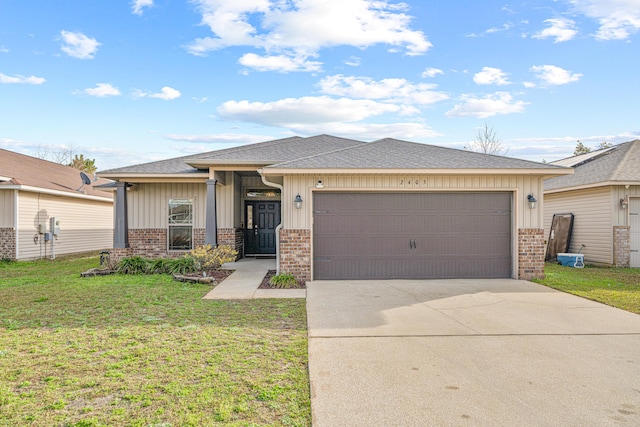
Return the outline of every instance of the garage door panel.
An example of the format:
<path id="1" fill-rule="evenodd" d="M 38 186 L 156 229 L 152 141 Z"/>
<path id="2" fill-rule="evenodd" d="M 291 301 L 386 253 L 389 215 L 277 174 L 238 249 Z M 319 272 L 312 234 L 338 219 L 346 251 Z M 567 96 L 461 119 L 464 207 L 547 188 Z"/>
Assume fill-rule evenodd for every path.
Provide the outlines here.
<path id="1" fill-rule="evenodd" d="M 511 193 L 315 193 L 314 198 L 314 279 L 446 278 L 457 277 L 510 277 L 512 268 L 511 251 Z"/>

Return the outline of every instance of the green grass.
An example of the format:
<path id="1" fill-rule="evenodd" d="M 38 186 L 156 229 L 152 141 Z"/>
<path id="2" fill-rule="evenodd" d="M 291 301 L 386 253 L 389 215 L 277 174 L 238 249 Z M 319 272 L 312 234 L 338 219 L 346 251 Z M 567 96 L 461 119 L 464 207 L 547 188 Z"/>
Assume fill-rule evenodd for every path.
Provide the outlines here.
<path id="1" fill-rule="evenodd" d="M 208 285 L 173 282 L 169 275 L 137 276 L 116 275 L 80 279 L 79 273 L 97 265 L 99 259 L 93 258 L 13 263 L 0 261 L 0 426 L 263 426 L 310 426 L 310 402 L 307 363 L 306 315 L 304 300 L 284 300 L 211 301 L 200 298 L 212 288 Z"/>
<path id="2" fill-rule="evenodd" d="M 533 281 L 550 287 L 632 312 L 640 314 L 640 269 L 611 268 L 588 266 L 582 269 L 566 267 L 557 264 L 547 263 L 545 267 L 545 279 Z"/>

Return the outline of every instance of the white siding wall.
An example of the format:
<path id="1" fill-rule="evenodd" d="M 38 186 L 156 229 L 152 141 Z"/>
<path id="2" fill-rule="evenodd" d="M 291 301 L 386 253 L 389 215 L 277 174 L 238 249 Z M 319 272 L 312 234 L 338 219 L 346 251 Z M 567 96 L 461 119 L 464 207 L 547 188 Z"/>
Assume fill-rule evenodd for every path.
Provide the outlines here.
<path id="1" fill-rule="evenodd" d="M 15 224 L 14 219 L 14 213 L 15 209 L 14 204 L 15 194 L 15 190 L 0 190 L 0 227 L 7 228 L 14 227 Z"/>
<path id="2" fill-rule="evenodd" d="M 611 187 L 604 187 L 600 188 L 580 190 L 549 194 L 545 195 L 545 212 L 544 217 L 545 237 L 548 238 L 553 214 L 574 213 L 574 224 L 570 248 L 570 252 L 577 252 L 584 243 L 585 261 L 609 264 L 613 263 L 613 217 L 611 201 L 612 197 Z"/>
<path id="3" fill-rule="evenodd" d="M 312 217 L 311 210 L 312 192 L 331 190 L 431 191 L 514 191 L 514 216 L 516 220 L 515 228 L 541 228 L 543 216 L 542 178 L 537 176 L 428 176 L 424 175 L 408 176 L 387 175 L 383 176 L 365 175 L 352 175 L 348 176 L 336 175 L 317 176 L 305 175 L 285 176 L 284 192 L 282 196 L 283 212 L 283 227 L 289 229 L 310 229 Z M 527 194 L 534 194 L 538 202 L 538 207 L 534 210 L 528 209 Z M 300 194 L 304 201 L 302 209 L 295 209 L 292 204 L 296 194 Z M 315 188 L 316 182 L 321 179 L 325 187 L 321 190 Z"/>
<path id="4" fill-rule="evenodd" d="M 18 198 L 18 259 L 34 259 L 51 255 L 51 242 L 45 243 L 42 234 L 38 238 L 38 242 L 33 241 L 37 231 L 38 224 L 46 224 L 49 231 L 49 217 L 57 217 L 61 222 L 61 231 L 55 243 L 55 252 L 56 256 L 60 255 L 111 248 L 113 240 L 113 216 L 112 203 L 60 196 L 20 191 Z"/>

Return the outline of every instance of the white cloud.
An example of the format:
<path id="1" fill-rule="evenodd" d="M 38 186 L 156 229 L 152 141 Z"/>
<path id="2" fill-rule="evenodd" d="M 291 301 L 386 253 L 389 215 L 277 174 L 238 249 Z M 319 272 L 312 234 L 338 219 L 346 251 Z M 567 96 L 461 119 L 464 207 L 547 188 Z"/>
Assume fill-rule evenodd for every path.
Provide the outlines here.
<path id="1" fill-rule="evenodd" d="M 520 112 L 524 111 L 526 103 L 523 101 L 516 101 L 509 92 L 495 92 L 494 94 L 490 94 L 480 98 L 470 95 L 462 95 L 461 99 L 463 103 L 457 105 L 445 115 L 449 117 L 461 117 L 468 116 L 480 118 L 486 118 L 498 115 L 503 115 Z"/>
<path id="2" fill-rule="evenodd" d="M 324 77 L 319 84 L 322 92 L 330 95 L 345 96 L 357 98 L 384 100 L 388 102 L 404 104 L 430 104 L 450 98 L 445 93 L 434 91 L 437 85 L 424 83 L 418 84 L 411 83 L 405 79 L 395 78 L 389 78 L 376 81 L 366 77 L 354 77 L 339 75 Z"/>
<path id="3" fill-rule="evenodd" d="M 18 75 L 10 76 L 0 73 L 0 83 L 9 84 L 27 84 L 38 85 L 44 83 L 47 79 L 40 77 Z"/>
<path id="4" fill-rule="evenodd" d="M 348 58 L 349 59 L 343 61 L 344 64 L 349 66 L 356 67 L 361 65 L 361 58 L 356 56 L 352 56 Z"/>
<path id="5" fill-rule="evenodd" d="M 486 34 L 491 34 L 499 32 L 506 31 L 514 27 L 514 24 L 511 22 L 507 22 L 501 27 L 493 27 L 486 30 L 482 33 L 471 33 L 466 35 L 466 37 L 482 37 Z"/>
<path id="6" fill-rule="evenodd" d="M 208 52 L 233 46 L 244 46 L 264 49 L 267 54 L 264 58 L 277 57 L 291 57 L 298 63 L 306 63 L 307 58 L 316 57 L 320 49 L 337 46 L 350 46 L 365 48 L 378 44 L 384 44 L 404 48 L 407 55 L 422 55 L 432 46 L 423 32 L 409 28 L 412 17 L 405 13 L 408 6 L 403 3 L 392 4 L 385 0 L 306 0 L 294 2 L 275 0 L 194 0 L 202 17 L 202 23 L 210 28 L 215 36 L 196 39 L 186 49 L 194 55 L 204 55 Z M 249 57 L 244 60 L 257 60 L 258 56 Z"/>
<path id="7" fill-rule="evenodd" d="M 0 53 L 8 53 L 11 51 L 3 45 L 1 45 L 0 48 Z"/>
<path id="8" fill-rule="evenodd" d="M 245 144 L 265 141 L 273 138 L 269 136 L 262 135 L 238 134 L 225 133 L 223 134 L 189 135 L 171 134 L 166 135 L 166 138 L 175 141 L 204 144 Z"/>
<path id="9" fill-rule="evenodd" d="M 548 85 L 562 85 L 578 81 L 582 76 L 582 74 L 574 73 L 557 66 L 549 65 L 544 65 L 540 66 L 533 66 L 530 70 L 535 73 L 537 78 L 538 78 Z"/>
<path id="10" fill-rule="evenodd" d="M 483 67 L 482 71 L 475 74 L 473 79 L 476 84 L 485 85 L 493 84 L 498 85 L 506 85 L 510 84 L 507 77 L 507 73 L 498 68 L 488 67 Z"/>
<path id="11" fill-rule="evenodd" d="M 431 67 L 428 67 L 422 72 L 421 77 L 426 78 L 432 78 L 438 75 L 439 74 L 444 74 L 444 71 L 440 69 Z"/>
<path id="12" fill-rule="evenodd" d="M 378 102 L 371 100 L 356 100 L 345 98 L 336 99 L 326 96 L 314 97 L 288 98 L 272 102 L 228 101 L 222 104 L 217 110 L 219 116 L 226 119 L 243 121 L 272 126 L 282 126 L 292 128 L 301 124 L 319 124 L 349 122 L 354 122 L 388 113 L 405 113 L 416 112 L 409 108 L 392 104 Z"/>
<path id="13" fill-rule="evenodd" d="M 543 39 L 553 37 L 554 39 L 554 43 L 564 42 L 573 39 L 577 33 L 574 20 L 563 18 L 555 18 L 543 21 L 550 26 L 532 36 L 532 37 L 538 39 Z"/>
<path id="14" fill-rule="evenodd" d="M 133 96 L 138 98 L 145 97 L 161 99 L 167 101 L 176 99 L 180 97 L 181 93 L 177 90 L 167 86 L 166 86 L 161 89 L 161 92 L 157 93 L 151 93 L 142 91 L 138 91 L 134 92 Z"/>
<path id="15" fill-rule="evenodd" d="M 600 26 L 595 35 L 596 38 L 602 40 L 626 39 L 639 30 L 640 30 L 640 3 L 636 0 L 570 0 L 576 11 L 586 16 L 597 20 Z"/>
<path id="16" fill-rule="evenodd" d="M 152 7 L 153 5 L 153 0 L 134 0 L 133 3 L 132 8 L 132 12 L 133 14 L 142 15 L 143 13 L 143 8 L 148 7 Z"/>
<path id="17" fill-rule="evenodd" d="M 349 137 L 360 140 L 376 140 L 385 137 L 403 139 L 431 138 L 443 135 L 420 122 L 400 122 L 376 124 L 366 123 L 347 123 L 333 122 L 331 123 L 301 123 L 290 126 L 291 130 L 300 135 L 313 135 L 324 134 L 339 135 L 345 137 Z"/>
<path id="18" fill-rule="evenodd" d="M 83 92 L 88 95 L 97 97 L 118 96 L 122 94 L 119 89 L 115 87 L 108 83 L 97 83 L 96 86 L 97 87 L 84 89 Z"/>
<path id="19" fill-rule="evenodd" d="M 61 50 L 70 56 L 81 59 L 92 59 L 95 55 L 97 49 L 101 44 L 95 39 L 87 36 L 79 32 L 72 32 L 63 30 L 60 32 L 63 43 Z"/>
<path id="20" fill-rule="evenodd" d="M 309 61 L 304 58 L 293 57 L 284 55 L 268 56 L 262 56 L 252 53 L 248 53 L 239 58 L 239 63 L 247 67 L 255 69 L 259 71 L 276 71 L 281 72 L 304 71 L 321 71 L 321 63 L 319 62 Z"/>

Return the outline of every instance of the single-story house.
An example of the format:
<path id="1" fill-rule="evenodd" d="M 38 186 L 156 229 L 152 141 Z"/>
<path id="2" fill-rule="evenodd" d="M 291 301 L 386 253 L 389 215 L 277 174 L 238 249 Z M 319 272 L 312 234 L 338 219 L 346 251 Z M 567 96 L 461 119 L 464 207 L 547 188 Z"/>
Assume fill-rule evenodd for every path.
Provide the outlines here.
<path id="1" fill-rule="evenodd" d="M 570 252 L 578 252 L 583 245 L 584 258 L 586 262 L 623 267 L 640 267 L 640 140 L 635 140 L 608 148 L 552 162 L 556 165 L 572 167 L 575 174 L 547 179 L 544 184 L 545 228 L 548 237 L 552 219 L 554 214 L 572 213 L 574 218 Z"/>
<path id="2" fill-rule="evenodd" d="M 57 255 L 63 255 L 108 249 L 112 246 L 113 236 L 113 201 L 112 194 L 94 189 L 91 184 L 85 184 L 79 170 L 56 163 L 5 150 L 0 148 L 0 259 L 19 260 L 27 260 L 43 258 L 53 258 Z M 105 184 L 109 180 L 101 179 L 94 184 Z M 85 182 L 93 180 L 85 173 Z"/>
<path id="3" fill-rule="evenodd" d="M 300 280 L 346 279 L 503 277 L 527 279 L 543 275 L 544 251 L 542 191 L 544 178 L 572 173 L 570 168 L 392 139 L 364 142 L 325 135 L 310 137 L 292 137 L 149 163 L 102 171 L 99 175 L 116 181 L 115 221 L 116 227 L 112 258 L 132 255 L 171 256 L 205 243 L 230 245 L 245 256 L 276 255 L 280 272 L 290 272 Z M 532 209 L 528 195 L 537 200 L 537 206 Z"/>

